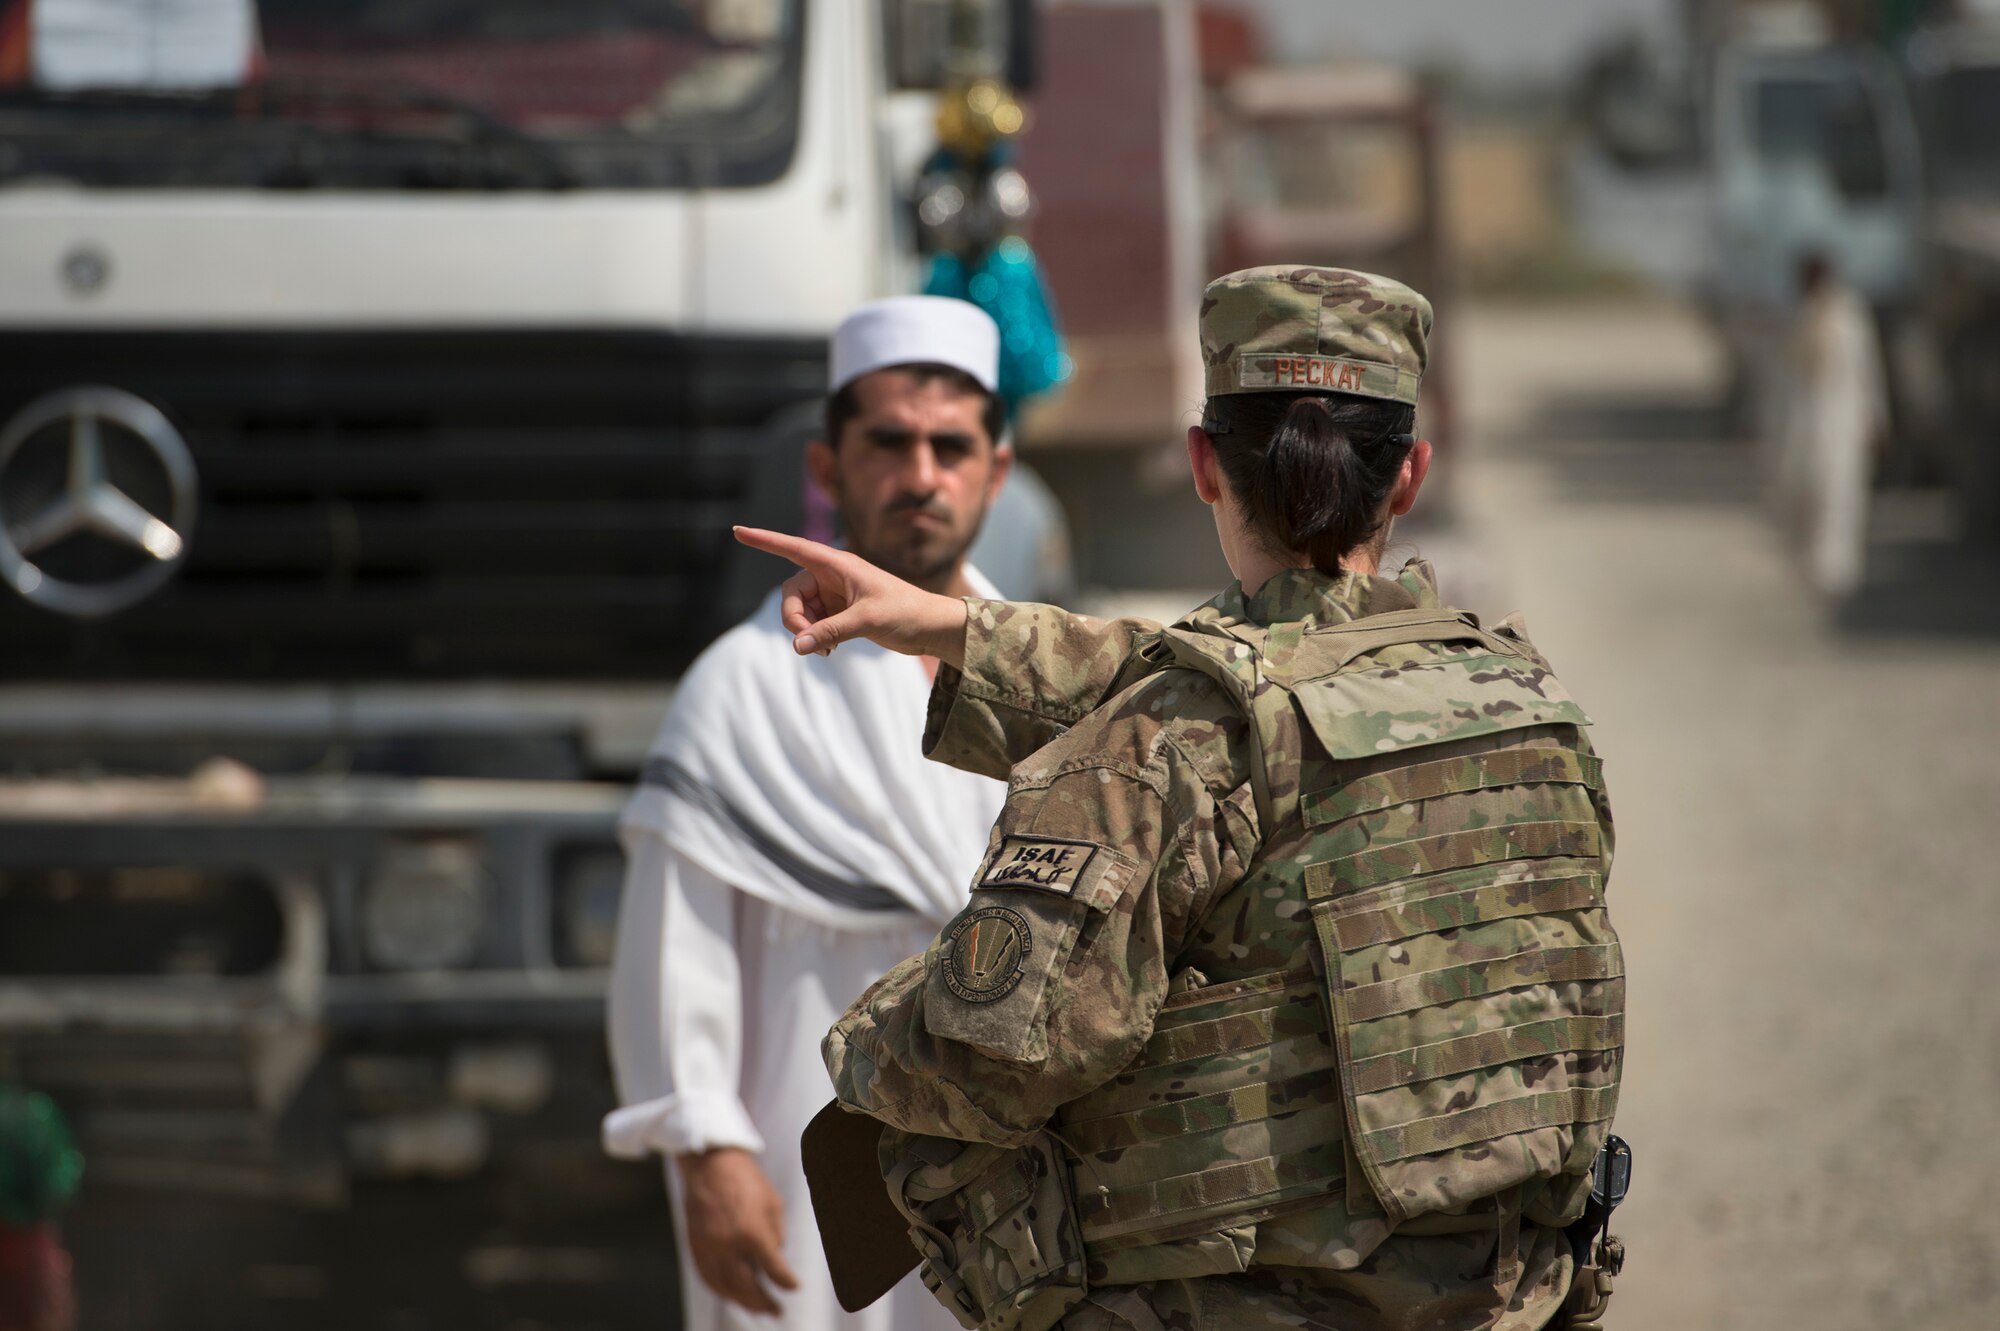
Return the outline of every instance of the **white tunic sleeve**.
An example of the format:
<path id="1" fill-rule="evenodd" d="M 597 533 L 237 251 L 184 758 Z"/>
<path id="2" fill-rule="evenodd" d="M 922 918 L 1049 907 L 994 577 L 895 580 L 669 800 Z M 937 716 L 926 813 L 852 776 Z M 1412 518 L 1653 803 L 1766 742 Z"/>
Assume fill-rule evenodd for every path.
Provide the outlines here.
<path id="1" fill-rule="evenodd" d="M 602 1132 L 607 1152 L 632 1159 L 654 1152 L 672 1156 L 729 1146 L 762 1152 L 765 1144 L 742 1101 L 743 977 L 738 952 L 736 891 L 669 847 L 654 829 L 629 825 L 624 829 L 628 863 L 609 1000 L 610 1049 L 622 1108 L 605 1117 Z"/>

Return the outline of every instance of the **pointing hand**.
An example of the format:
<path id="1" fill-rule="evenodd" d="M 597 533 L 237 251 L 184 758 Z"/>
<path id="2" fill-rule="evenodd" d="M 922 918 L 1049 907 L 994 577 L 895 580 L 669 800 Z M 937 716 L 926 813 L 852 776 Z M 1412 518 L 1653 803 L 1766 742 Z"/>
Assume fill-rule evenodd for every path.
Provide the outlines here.
<path id="1" fill-rule="evenodd" d="M 963 600 L 924 591 L 850 553 L 802 538 L 761 529 L 735 527 L 736 538 L 745 545 L 784 557 L 800 567 L 782 587 L 781 620 L 794 634 L 797 654 L 827 653 L 843 642 L 862 637 L 901 654 L 934 657 L 953 667 L 962 666 L 966 609 Z"/>

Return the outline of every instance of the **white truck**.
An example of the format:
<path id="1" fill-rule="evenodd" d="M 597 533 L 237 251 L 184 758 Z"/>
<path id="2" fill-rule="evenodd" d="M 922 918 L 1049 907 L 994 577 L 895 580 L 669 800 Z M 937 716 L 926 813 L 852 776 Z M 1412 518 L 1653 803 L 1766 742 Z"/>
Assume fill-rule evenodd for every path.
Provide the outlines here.
<path id="1" fill-rule="evenodd" d="M 71 1219 L 86 1291 L 115 1264 L 136 1325 L 158 1325 L 222 1297 L 361 1298 L 335 1267 L 403 1241 L 416 1179 L 466 1180 L 480 1244 L 444 1254 L 458 1291 L 399 1294 L 427 1320 L 461 1326 L 522 1285 L 577 1278 L 538 1244 L 576 1242 L 594 1198 L 622 1196 L 641 1209 L 606 1242 L 672 1293 L 658 1175 L 601 1162 L 594 1123 L 609 1099 L 600 1013 L 621 872 L 613 819 L 680 667 L 776 580 L 776 566 L 733 546 L 731 522 L 801 523 L 798 444 L 817 416 L 828 332 L 857 302 L 915 284 L 904 194 L 929 143 L 929 112 L 953 51 L 1024 59 L 1034 20 L 1018 0 L 0 0 L 0 1078 L 51 1092 L 71 1115 L 90 1163 L 85 1206 Z M 226 1267 L 176 1260 L 125 1209 L 218 1197 L 352 1209 L 340 1241 L 281 1223 L 238 1224 Z M 341 1303 L 346 1321 L 379 1322 L 382 1306 Z"/>
<path id="2" fill-rule="evenodd" d="M 1831 43 L 1809 26 L 1802 33 L 1754 33 L 1732 40 L 1718 49 L 1710 75 L 1708 139 L 1714 258 L 1702 291 L 1730 346 L 1747 420 L 1764 438 L 1776 437 L 1785 350 L 1798 297 L 1799 263 L 1810 254 L 1822 257 L 1872 306 L 1887 350 L 1909 326 L 1917 292 L 1922 185 L 1920 145 L 1898 70 L 1886 54 L 1867 45 Z"/>

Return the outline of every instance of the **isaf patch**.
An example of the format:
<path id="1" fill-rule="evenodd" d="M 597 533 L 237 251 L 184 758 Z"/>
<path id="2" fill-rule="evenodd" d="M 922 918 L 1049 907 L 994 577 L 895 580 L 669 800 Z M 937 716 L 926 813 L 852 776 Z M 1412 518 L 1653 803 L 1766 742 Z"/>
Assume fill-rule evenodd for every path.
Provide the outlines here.
<path id="1" fill-rule="evenodd" d="M 990 859 L 976 887 L 983 889 L 1034 889 L 1065 896 L 1073 896 L 1079 883 L 1099 848 L 1091 843 L 1051 838 L 1008 835 Z"/>
<path id="2" fill-rule="evenodd" d="M 1027 920 L 1019 913 L 1006 907 L 990 906 L 973 910 L 952 927 L 943 950 L 942 975 L 950 990 L 967 1003 L 991 1003 L 1013 991 L 1024 976 L 1032 938 Z"/>

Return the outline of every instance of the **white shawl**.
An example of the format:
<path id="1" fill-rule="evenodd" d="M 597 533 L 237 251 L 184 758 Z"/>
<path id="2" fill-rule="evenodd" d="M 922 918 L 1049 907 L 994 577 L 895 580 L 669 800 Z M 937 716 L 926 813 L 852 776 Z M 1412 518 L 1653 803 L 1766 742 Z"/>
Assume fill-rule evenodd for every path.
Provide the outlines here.
<path id="1" fill-rule="evenodd" d="M 919 662 L 858 640 L 825 657 L 797 658 L 779 618 L 779 594 L 773 591 L 754 614 L 704 651 L 681 683 L 624 817 L 625 826 L 653 829 L 673 849 L 737 889 L 830 927 L 863 932 L 907 927 L 911 911 L 940 926 L 958 913 L 1004 797 L 1004 785 L 929 762 L 920 755 L 927 682 Z M 985 579 L 968 568 L 968 577 L 980 595 L 995 595 Z"/>

